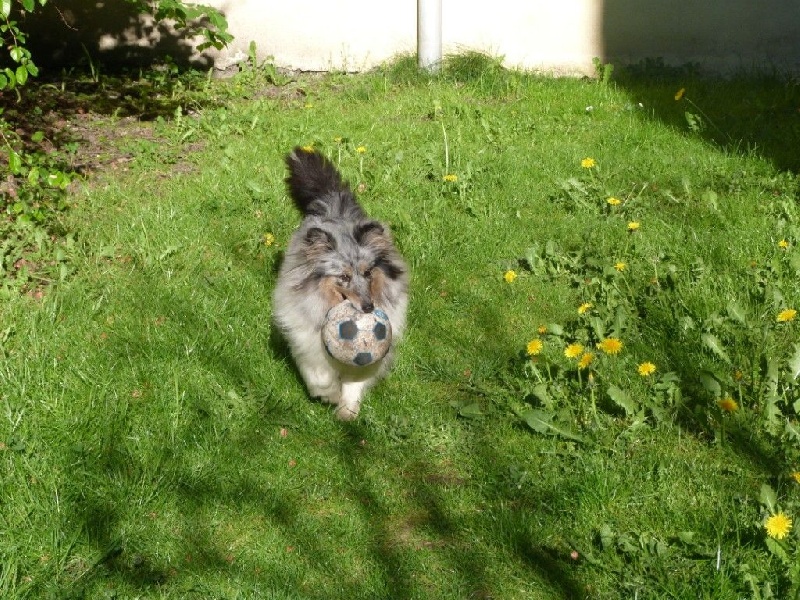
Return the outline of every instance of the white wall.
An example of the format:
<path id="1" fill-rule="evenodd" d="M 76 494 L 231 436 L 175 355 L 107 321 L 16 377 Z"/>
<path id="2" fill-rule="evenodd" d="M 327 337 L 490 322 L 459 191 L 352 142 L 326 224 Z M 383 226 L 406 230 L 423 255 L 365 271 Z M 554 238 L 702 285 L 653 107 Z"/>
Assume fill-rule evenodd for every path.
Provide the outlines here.
<path id="1" fill-rule="evenodd" d="M 416 0 L 389 1 L 385 0 L 307 0 L 293 4 L 263 0 L 212 0 L 205 2 L 224 11 L 236 40 L 231 47 L 215 55 L 217 64 L 224 67 L 245 56 L 250 41 L 255 40 L 260 58 L 273 57 L 277 66 L 302 70 L 362 70 L 370 68 L 399 53 L 416 53 Z M 597 26 L 600 3 L 596 0 L 571 0 L 564 2 L 541 0 L 526 2 L 518 0 L 443 0 L 442 17 L 443 51 L 450 54 L 465 49 L 479 50 L 505 58 L 508 65 L 562 72 L 592 72 L 592 58 L 600 53 L 601 43 Z"/>
<path id="2" fill-rule="evenodd" d="M 800 72 L 800 0 L 695 0 L 688 2 L 657 0 L 442 0 L 443 44 L 445 54 L 470 49 L 505 57 L 506 65 L 559 73 L 593 73 L 593 57 L 616 63 L 661 57 L 669 64 L 700 63 L 709 70 L 770 67 Z M 277 66 L 303 70 L 367 70 L 399 53 L 416 52 L 416 0 L 198 0 L 221 9 L 228 17 L 231 32 L 236 38 L 228 49 L 197 59 L 204 68 L 212 58 L 220 68 L 228 66 L 247 56 L 249 42 L 255 40 L 260 59 L 272 56 Z M 147 64 L 167 54 L 181 61 L 189 60 L 193 46 L 165 25 L 138 19 L 130 4 L 122 1 L 60 0 L 48 4 L 24 25 L 34 30 L 30 41 L 42 48 L 36 59 L 48 57 L 60 65 L 72 65 L 89 55 L 102 62 Z"/>
<path id="3" fill-rule="evenodd" d="M 668 63 L 681 64 L 696 60 L 712 71 L 771 66 L 800 71 L 800 2 L 785 0 L 696 0 L 690 3 L 678 3 L 671 0 L 443 0 L 443 43 L 445 53 L 472 48 L 505 57 L 507 65 L 561 73 L 594 73 L 592 58 L 600 57 L 607 61 L 636 62 L 644 58 L 663 57 Z M 205 0 L 227 13 L 231 31 L 237 38 L 230 48 L 214 56 L 218 64 L 224 66 L 245 54 L 250 41 L 255 39 L 260 57 L 273 56 L 278 66 L 303 70 L 366 70 L 398 53 L 416 51 L 416 0 L 303 0 L 294 3 L 272 0 Z"/>

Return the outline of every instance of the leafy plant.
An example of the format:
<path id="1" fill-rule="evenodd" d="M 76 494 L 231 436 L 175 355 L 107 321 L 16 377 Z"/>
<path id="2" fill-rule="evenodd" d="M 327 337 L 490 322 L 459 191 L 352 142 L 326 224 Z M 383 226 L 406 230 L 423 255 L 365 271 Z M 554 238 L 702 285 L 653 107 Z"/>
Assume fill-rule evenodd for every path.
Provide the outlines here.
<path id="1" fill-rule="evenodd" d="M 605 85 L 609 84 L 613 75 L 614 69 L 614 65 L 610 63 L 604 63 L 601 58 L 595 56 L 592 60 L 598 81 Z"/>
<path id="2" fill-rule="evenodd" d="M 0 120 L 0 134 L 8 156 L 9 176 L 0 190 L 0 213 L 3 217 L 0 221 L 0 237 L 3 241 L 0 247 L 0 290 L 6 293 L 10 290 L 32 291 L 51 281 L 62 279 L 67 274 L 66 255 L 62 244 L 67 238 L 61 239 L 57 216 L 68 208 L 68 202 L 65 191 L 73 176 L 61 167 L 57 157 L 40 151 L 24 151 L 21 138 Z M 44 133 L 40 131 L 32 134 L 32 142 L 36 144 L 43 141 Z"/>
<path id="3" fill-rule="evenodd" d="M 19 22 L 11 18 L 13 9 L 20 10 L 24 13 L 29 13 L 46 4 L 47 0 L 0 0 L 0 39 L 7 51 L 10 64 L 0 58 L 0 66 L 5 65 L 0 72 L 0 91 L 6 89 L 13 89 L 26 83 L 29 76 L 38 76 L 38 68 L 33 61 L 31 53 L 27 47 L 27 35 L 19 26 Z"/>
<path id="4" fill-rule="evenodd" d="M 291 81 L 291 78 L 279 72 L 270 57 L 260 62 L 257 53 L 257 47 L 255 41 L 250 41 L 248 48 L 248 55 L 246 60 L 242 61 L 239 65 L 239 72 L 236 76 L 236 83 L 244 86 L 253 87 L 267 85 L 285 86 Z"/>
<path id="5" fill-rule="evenodd" d="M 177 28 L 190 35 L 201 35 L 204 39 L 198 46 L 199 51 L 212 47 L 219 49 L 226 45 L 232 40 L 225 17 L 219 10 L 211 7 L 184 2 L 180 0 L 157 0 L 153 2 L 142 0 L 125 0 L 141 13 L 151 14 L 158 21 L 171 20 Z M 25 84 L 30 76 L 34 77 L 38 75 L 38 68 L 28 47 L 29 33 L 25 32 L 16 16 L 33 13 L 46 5 L 48 0 L 0 0 L 0 38 L 8 53 L 9 64 L 0 70 L 0 89 L 15 89 Z M 7 61 L 0 60 L 0 66 Z"/>

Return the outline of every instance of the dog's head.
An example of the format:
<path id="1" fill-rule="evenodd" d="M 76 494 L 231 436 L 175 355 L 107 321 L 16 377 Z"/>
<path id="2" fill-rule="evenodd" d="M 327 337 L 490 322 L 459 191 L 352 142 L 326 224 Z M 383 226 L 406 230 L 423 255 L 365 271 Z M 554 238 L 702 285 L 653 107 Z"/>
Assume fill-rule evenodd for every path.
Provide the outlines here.
<path id="1" fill-rule="evenodd" d="M 303 236 L 303 250 L 307 264 L 313 266 L 308 281 L 316 284 L 328 305 L 332 307 L 346 299 L 365 312 L 370 312 L 377 306 L 383 306 L 394 301 L 396 296 L 405 288 L 406 267 L 394 245 L 389 230 L 376 221 L 362 220 L 355 223 L 340 221 L 323 221 L 308 228 Z"/>

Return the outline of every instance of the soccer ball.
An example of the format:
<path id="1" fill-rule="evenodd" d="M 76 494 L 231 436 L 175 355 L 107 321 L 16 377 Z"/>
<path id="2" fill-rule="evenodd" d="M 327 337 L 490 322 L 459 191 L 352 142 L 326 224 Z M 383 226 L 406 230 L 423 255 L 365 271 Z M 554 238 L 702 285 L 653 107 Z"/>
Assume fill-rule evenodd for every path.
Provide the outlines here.
<path id="1" fill-rule="evenodd" d="M 356 308 L 350 301 L 346 300 L 328 311 L 322 331 L 323 342 L 329 354 L 335 359 L 343 364 L 361 367 L 367 366 L 381 360 L 388 352 L 391 342 L 392 332 L 390 322 L 385 312 L 377 308 L 369 313 L 365 313 Z"/>

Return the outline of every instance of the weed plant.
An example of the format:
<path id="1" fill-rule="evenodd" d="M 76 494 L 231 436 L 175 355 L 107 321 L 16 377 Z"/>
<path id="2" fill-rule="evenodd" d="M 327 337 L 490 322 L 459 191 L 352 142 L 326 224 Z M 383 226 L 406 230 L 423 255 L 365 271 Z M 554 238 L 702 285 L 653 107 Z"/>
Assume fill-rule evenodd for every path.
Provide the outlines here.
<path id="1" fill-rule="evenodd" d="M 364 75 L 284 76 L 253 60 L 232 81 L 197 81 L 209 101 L 152 122 L 150 137 L 117 141 L 132 158 L 126 170 L 96 175 L 72 193 L 63 225 L 73 241 L 69 274 L 38 297 L 11 294 L 0 310 L 0 524 L 0 588 L 4 597 L 191 598 L 793 598 L 800 592 L 797 520 L 800 509 L 800 335 L 799 181 L 785 162 L 787 139 L 759 141 L 717 116 L 739 110 L 738 81 L 705 81 L 681 72 L 644 80 L 606 67 L 598 80 L 556 79 L 507 70 L 495 59 L 468 53 L 447 59 L 440 75 L 421 74 L 407 57 Z M 370 213 L 389 223 L 413 273 L 409 329 L 392 376 L 373 391 L 356 423 L 338 423 L 328 407 L 309 400 L 281 340 L 272 332 L 270 297 L 282 251 L 299 219 L 285 193 L 283 155 L 299 143 L 336 161 Z M 797 89 L 783 81 L 785 107 L 764 96 L 795 144 Z M 724 141 L 694 127 L 685 115 L 690 110 L 726 133 Z"/>

